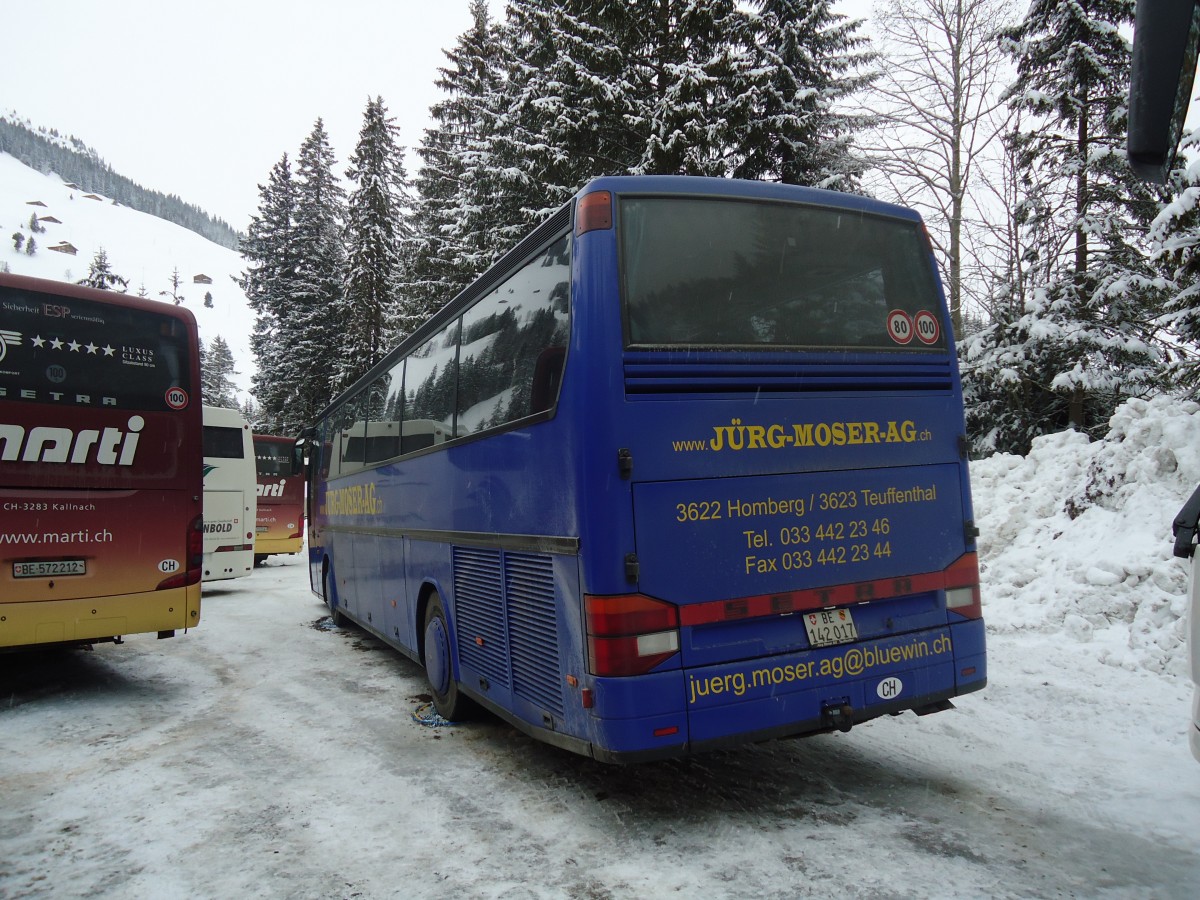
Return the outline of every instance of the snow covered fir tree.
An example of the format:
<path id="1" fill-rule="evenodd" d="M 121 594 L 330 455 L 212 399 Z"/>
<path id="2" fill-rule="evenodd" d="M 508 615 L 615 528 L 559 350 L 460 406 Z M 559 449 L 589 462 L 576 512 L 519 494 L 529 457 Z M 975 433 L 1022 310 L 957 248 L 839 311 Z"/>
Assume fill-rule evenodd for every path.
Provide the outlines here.
<path id="1" fill-rule="evenodd" d="M 338 323 L 346 342 L 342 348 L 334 388 L 343 388 L 351 384 L 385 354 L 394 331 L 393 320 L 397 307 L 402 245 L 408 223 L 402 213 L 406 207 L 407 187 L 402 151 L 397 141 L 397 128 L 389 117 L 381 97 L 368 102 L 358 143 L 345 176 L 355 185 L 348 199 L 345 223 L 346 267 L 344 289 L 338 300 Z"/>
<path id="2" fill-rule="evenodd" d="M 467 0 L 472 24 L 444 54 L 430 126 L 419 136 L 398 134 L 381 96 L 369 100 L 343 184 L 321 119 L 293 157 L 284 154 L 260 187 L 260 205 L 242 244 L 242 285 L 255 312 L 257 428 L 295 434 L 333 397 L 594 176 L 609 174 L 692 174 L 778 181 L 865 193 L 901 203 L 916 195 L 902 178 L 871 179 L 882 152 L 867 90 L 888 63 L 860 23 L 837 12 L 832 0 L 661 0 L 623 4 L 592 0 L 511 0 L 498 21 L 485 0 Z M 1198 385 L 1195 349 L 1200 333 L 1193 247 L 1199 176 L 1177 171 L 1173 197 L 1136 181 L 1123 158 L 1133 0 L 1036 0 L 1028 7 L 989 0 L 986 25 L 971 40 L 1003 52 L 976 53 L 973 84 L 990 93 L 978 106 L 1007 153 L 967 160 L 972 179 L 937 173 L 916 189 L 958 198 L 966 182 L 970 215 L 929 220 L 944 279 L 952 268 L 964 280 L 959 343 L 973 452 L 1026 451 L 1036 436 L 1069 428 L 1097 435 L 1121 400 Z M 907 34 L 928 36 L 930 60 L 944 2 L 892 4 L 891 15 L 910 17 Z M 930 104 L 929 96 L 897 91 L 899 102 Z"/>
<path id="3" fill-rule="evenodd" d="M 238 374 L 234 357 L 228 344 L 219 334 L 205 347 L 202 342 L 200 355 L 202 400 L 205 405 L 239 410 L 239 405 L 236 386 L 233 377 Z"/>
<path id="4" fill-rule="evenodd" d="M 1014 60 L 1017 77 L 1006 93 L 1013 109 L 1026 114 L 1027 127 L 1008 135 L 1018 160 L 1021 197 L 1016 212 L 1023 269 L 1018 279 L 1006 286 L 992 323 L 966 340 L 963 348 L 969 431 L 978 451 L 1027 452 L 1034 436 L 1068 428 L 1101 434 L 1117 405 L 1129 397 L 1148 395 L 1162 385 L 1165 352 L 1158 341 L 1164 282 L 1148 252 L 1147 230 L 1159 207 L 1151 188 L 1136 178 L 1124 159 L 1131 46 L 1119 30 L 1132 24 L 1133 0 L 1095 0 L 1085 5 L 1059 0 L 1035 0 L 1023 21 L 1002 35 Z"/>

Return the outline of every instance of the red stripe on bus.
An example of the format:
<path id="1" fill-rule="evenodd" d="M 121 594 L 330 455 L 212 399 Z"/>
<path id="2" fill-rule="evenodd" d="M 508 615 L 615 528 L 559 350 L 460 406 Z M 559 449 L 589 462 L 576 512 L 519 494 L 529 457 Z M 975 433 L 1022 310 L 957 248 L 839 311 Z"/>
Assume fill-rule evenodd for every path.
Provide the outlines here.
<path id="1" fill-rule="evenodd" d="M 903 576 L 803 590 L 783 592 L 682 606 L 679 611 L 681 625 L 690 626 L 792 613 L 873 601 L 943 589 L 965 584 L 966 570 L 977 572 L 976 554 L 967 554 L 943 571 Z M 974 583 L 979 583 L 976 573 Z"/>

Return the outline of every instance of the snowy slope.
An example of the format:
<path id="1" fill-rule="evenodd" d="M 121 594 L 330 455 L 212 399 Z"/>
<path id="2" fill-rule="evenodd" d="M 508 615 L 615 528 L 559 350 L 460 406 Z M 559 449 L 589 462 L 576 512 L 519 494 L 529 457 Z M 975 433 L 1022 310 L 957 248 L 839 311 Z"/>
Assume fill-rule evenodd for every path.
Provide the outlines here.
<path id="1" fill-rule="evenodd" d="M 128 280 L 128 292 L 136 294 L 144 288 L 148 296 L 161 299 L 160 291 L 172 292 L 172 274 L 177 269 L 183 281 L 179 291 L 198 320 L 201 338 L 207 346 L 218 334 L 228 343 L 237 364 L 236 385 L 246 393 L 254 367 L 249 341 L 254 318 L 243 293 L 232 279 L 243 270 L 241 255 L 168 221 L 115 204 L 108 198 L 90 199 L 84 191 L 67 186 L 56 174 L 44 175 L 0 152 L 0 263 L 16 274 L 73 282 L 84 278 L 97 251 L 104 249 L 112 272 Z M 30 239 L 30 215 L 60 220 L 42 222 L 45 232 L 33 235 L 38 247 L 33 257 L 16 250 L 12 235 L 18 231 Z M 74 256 L 49 249 L 65 241 L 78 249 Z M 197 274 L 209 277 L 212 284 L 194 283 Z M 205 293 L 212 292 L 213 308 L 204 307 Z"/>

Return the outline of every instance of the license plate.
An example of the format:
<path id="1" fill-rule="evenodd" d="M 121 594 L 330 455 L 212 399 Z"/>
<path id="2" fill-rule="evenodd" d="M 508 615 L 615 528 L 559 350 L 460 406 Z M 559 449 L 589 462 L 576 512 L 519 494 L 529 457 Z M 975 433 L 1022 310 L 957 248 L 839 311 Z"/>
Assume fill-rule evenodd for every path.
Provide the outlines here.
<path id="1" fill-rule="evenodd" d="M 821 647 L 853 642 L 859 638 L 849 609 L 834 609 L 811 612 L 804 615 L 805 628 L 812 647 Z"/>
<path id="2" fill-rule="evenodd" d="M 53 561 L 19 562 L 13 563 L 13 578 L 49 577 L 59 576 L 82 575 L 86 574 L 86 560 L 57 560 Z"/>

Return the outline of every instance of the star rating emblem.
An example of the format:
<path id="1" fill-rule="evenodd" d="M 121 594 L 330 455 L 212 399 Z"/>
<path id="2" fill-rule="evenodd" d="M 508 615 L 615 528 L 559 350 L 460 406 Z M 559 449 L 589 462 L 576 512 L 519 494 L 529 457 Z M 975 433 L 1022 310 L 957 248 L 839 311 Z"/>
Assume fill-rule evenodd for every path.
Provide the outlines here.
<path id="1" fill-rule="evenodd" d="M 106 346 L 102 348 L 105 356 L 109 357 L 113 356 L 115 352 L 115 348 L 110 346 Z"/>
<path id="2" fill-rule="evenodd" d="M 68 344 L 69 349 L 73 352 L 78 352 L 82 345 L 75 341 L 73 341 Z"/>
<path id="3" fill-rule="evenodd" d="M 99 348 L 94 343 L 90 343 L 84 347 L 90 355 L 94 355 Z"/>
<path id="4" fill-rule="evenodd" d="M 64 343 L 61 339 L 55 338 L 50 341 L 52 349 L 62 349 Z"/>
<path id="5" fill-rule="evenodd" d="M 39 335 L 31 339 L 31 342 L 34 347 L 39 348 L 45 347 L 46 340 Z"/>

